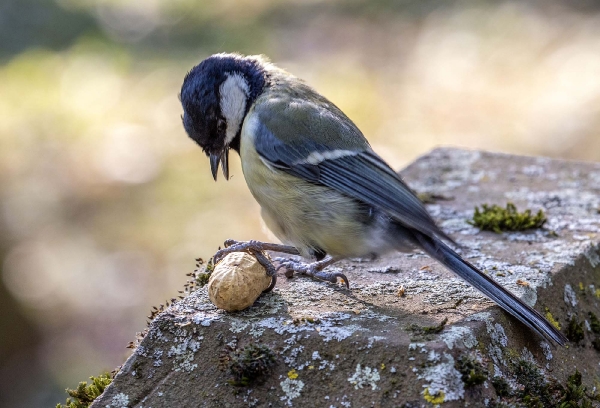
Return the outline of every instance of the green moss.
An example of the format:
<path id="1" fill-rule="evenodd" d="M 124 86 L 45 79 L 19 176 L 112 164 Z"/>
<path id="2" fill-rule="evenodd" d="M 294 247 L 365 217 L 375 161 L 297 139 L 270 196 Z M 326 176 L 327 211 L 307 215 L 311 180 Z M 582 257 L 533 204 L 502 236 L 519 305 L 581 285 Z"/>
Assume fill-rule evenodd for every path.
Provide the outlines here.
<path id="1" fill-rule="evenodd" d="M 265 380 L 267 376 L 271 371 L 276 362 L 276 355 L 268 346 L 259 344 L 251 344 L 239 349 L 237 348 L 227 347 L 222 351 L 220 359 L 220 365 L 221 369 L 229 371 L 233 378 L 228 381 L 231 385 L 240 386 L 245 386 L 255 382 L 259 383 Z"/>
<path id="2" fill-rule="evenodd" d="M 202 287 L 209 283 L 208 282 L 210 278 L 210 274 L 206 273 L 198 273 L 196 277 L 197 286 Z"/>
<path id="3" fill-rule="evenodd" d="M 320 318 L 306 317 L 297 317 L 293 319 L 293 324 L 297 326 L 298 326 L 306 324 L 316 324 L 320 322 Z"/>
<path id="4" fill-rule="evenodd" d="M 555 319 L 548 308 L 546 306 L 545 310 L 546 314 L 545 315 L 547 320 L 554 326 L 559 330 L 561 330 L 561 326 L 559 322 Z"/>
<path id="5" fill-rule="evenodd" d="M 541 372 L 535 364 L 525 360 L 519 360 L 516 365 L 516 373 L 517 380 L 523 387 L 519 393 L 522 401 L 529 408 L 542 408 L 555 406 L 557 401 L 556 394 L 560 392 L 560 387 L 557 387 L 555 382 L 547 382 Z"/>
<path id="6" fill-rule="evenodd" d="M 582 323 L 578 322 L 574 315 L 570 320 L 567 328 L 565 334 L 569 341 L 576 343 L 578 343 L 584 339 L 584 331 Z"/>
<path id="7" fill-rule="evenodd" d="M 509 397 L 512 393 L 511 388 L 507 381 L 504 378 L 500 377 L 496 377 L 492 378 L 491 382 L 495 390 L 497 395 L 500 397 Z"/>
<path id="8" fill-rule="evenodd" d="M 487 230 L 499 233 L 506 231 L 519 231 L 534 228 L 541 228 L 547 220 L 543 211 L 540 209 L 536 215 L 532 215 L 531 210 L 528 209 L 523 212 L 518 212 L 514 203 L 507 203 L 506 208 L 495 205 L 490 206 L 484 203 L 481 210 L 477 206 L 472 219 L 467 222 L 483 230 Z"/>
<path id="9" fill-rule="evenodd" d="M 455 367 L 462 375 L 462 380 L 467 387 L 484 383 L 488 377 L 488 373 L 484 366 L 474 357 L 469 354 L 463 354 L 455 361 Z"/>
<path id="10" fill-rule="evenodd" d="M 433 326 L 427 326 L 421 327 L 422 332 L 425 334 L 435 334 L 441 332 L 444 328 L 448 320 L 448 318 L 444 318 L 440 323 L 440 324 Z"/>
<path id="11" fill-rule="evenodd" d="M 78 386 L 75 390 L 71 389 L 65 389 L 70 398 L 67 398 L 65 405 L 57 404 L 56 408 L 88 408 L 94 400 L 103 393 L 104 389 L 112 382 L 112 377 L 108 372 L 97 377 L 92 376 L 90 378 L 92 382 L 88 386 L 87 382 L 80 382 Z"/>
<path id="12" fill-rule="evenodd" d="M 591 312 L 589 312 L 590 324 L 591 329 L 593 333 L 598 334 L 600 334 L 600 322 L 595 314 Z"/>
<path id="13" fill-rule="evenodd" d="M 596 315 L 594 313 L 590 312 L 589 313 L 590 323 L 590 327 L 593 334 L 594 332 L 595 337 L 591 342 L 593 347 L 598 351 L 600 351 L 600 322 Z"/>
<path id="14" fill-rule="evenodd" d="M 448 320 L 449 319 L 445 318 L 438 325 L 430 326 L 420 326 L 416 324 L 412 324 L 407 327 L 407 330 L 409 330 L 413 333 L 412 340 L 416 341 L 419 340 L 428 340 L 432 339 L 434 334 L 441 332 L 444 328 Z"/>
<path id="15" fill-rule="evenodd" d="M 554 378 L 547 379 L 535 364 L 525 360 L 516 361 L 513 367 L 516 381 L 519 385 L 514 393 L 510 394 L 510 388 L 504 380 L 498 377 L 492 378 L 492 383 L 499 398 L 495 403 L 500 404 L 508 401 L 510 406 L 524 406 L 528 408 L 544 408 L 548 407 L 567 408 L 592 408 L 594 401 L 600 401 L 600 395 L 588 393 L 587 388 L 583 385 L 581 373 L 576 370 L 574 374 L 570 375 L 566 383 L 562 385 Z"/>
<path id="16" fill-rule="evenodd" d="M 424 399 L 428 402 L 434 405 L 438 405 L 444 402 L 445 398 L 445 395 L 443 391 L 439 391 L 438 393 L 434 394 L 433 395 L 429 393 L 429 388 L 426 388 L 423 395 L 424 395 Z"/>
<path id="17" fill-rule="evenodd" d="M 505 351 L 506 356 L 512 361 L 516 361 L 520 359 L 521 357 L 521 353 L 517 350 L 514 348 L 510 347 L 506 347 L 504 351 Z"/>
<path id="18" fill-rule="evenodd" d="M 195 282 L 196 286 L 201 287 L 205 286 L 207 284 L 214 269 L 214 264 L 213 265 L 212 257 L 206 264 L 202 273 L 199 268 L 204 265 L 202 259 L 196 260 L 200 262 L 197 265 L 198 269 L 195 272 Z"/>
<path id="19" fill-rule="evenodd" d="M 132 376 L 137 379 L 141 379 L 143 376 L 142 372 L 144 365 L 141 360 L 137 360 L 132 364 L 131 368 Z"/>
<path id="20" fill-rule="evenodd" d="M 574 374 L 568 377 L 566 390 L 563 397 L 560 402 L 558 406 L 560 408 L 565 408 L 592 407 L 591 402 L 587 399 L 585 394 L 586 390 L 586 387 L 582 385 L 582 377 L 580 372 L 577 369 Z"/>

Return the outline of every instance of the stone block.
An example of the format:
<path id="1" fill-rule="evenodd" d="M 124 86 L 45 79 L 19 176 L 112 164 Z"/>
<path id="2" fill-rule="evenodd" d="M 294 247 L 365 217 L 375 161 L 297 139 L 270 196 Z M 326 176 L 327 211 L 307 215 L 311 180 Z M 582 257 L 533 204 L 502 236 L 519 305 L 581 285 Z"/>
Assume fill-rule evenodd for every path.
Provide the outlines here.
<path id="1" fill-rule="evenodd" d="M 427 207 L 440 226 L 461 245 L 460 254 L 559 325 L 573 340 L 567 348 L 556 347 L 546 342 L 426 255 L 396 253 L 373 261 L 347 260 L 335 265 L 349 277 L 351 288 L 298 277 L 288 280 L 281 275 L 275 291 L 262 295 L 250 309 L 232 314 L 217 309 L 210 303 L 204 286 L 162 312 L 151 323 L 147 333 L 101 397 L 91 407 L 288 407 L 417 407 L 441 404 L 445 407 L 483 406 L 512 389 L 512 402 L 524 399 L 535 378 L 545 384 L 565 384 L 576 369 L 582 373 L 583 383 L 591 394 L 600 376 L 600 323 L 592 317 L 600 315 L 600 165 L 444 148 L 426 154 L 401 172 L 411 188 L 428 198 Z M 485 203 L 503 205 L 511 201 L 520 209 L 544 210 L 549 220 L 543 229 L 503 233 L 483 232 L 468 223 L 475 206 Z M 269 347 L 276 359 L 272 369 L 254 370 L 244 386 L 230 384 L 235 377 L 227 367 L 236 362 L 247 364 L 243 354 L 256 345 Z M 548 396 L 537 396 L 543 404 Z"/>

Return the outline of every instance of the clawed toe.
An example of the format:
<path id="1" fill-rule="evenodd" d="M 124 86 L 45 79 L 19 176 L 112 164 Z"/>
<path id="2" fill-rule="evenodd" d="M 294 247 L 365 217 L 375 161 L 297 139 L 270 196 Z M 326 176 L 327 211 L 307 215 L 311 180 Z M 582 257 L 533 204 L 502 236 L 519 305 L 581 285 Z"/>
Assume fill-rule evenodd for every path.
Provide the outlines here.
<path id="1" fill-rule="evenodd" d="M 261 251 L 250 249 L 249 251 L 254 255 L 259 263 L 265 268 L 267 275 L 271 277 L 273 281 L 269 287 L 265 291 L 267 292 L 273 289 L 275 285 L 277 277 L 277 270 L 274 266 L 270 258 Z"/>
<path id="2" fill-rule="evenodd" d="M 342 280 L 349 290 L 349 281 L 345 274 L 338 272 L 329 272 L 322 270 L 327 266 L 334 262 L 334 260 L 330 258 L 326 260 L 312 263 L 309 264 L 294 260 L 281 258 L 275 258 L 275 261 L 280 263 L 277 269 L 285 268 L 285 276 L 289 278 L 293 277 L 294 273 L 296 273 L 309 276 L 316 279 L 333 283 L 337 283 L 339 278 Z"/>
<path id="3" fill-rule="evenodd" d="M 213 261 L 215 264 L 219 262 L 227 255 L 234 252 L 245 252 L 253 247 L 253 241 L 243 242 L 237 241 L 229 239 L 224 242 L 224 248 L 218 250 L 213 257 Z"/>
<path id="4" fill-rule="evenodd" d="M 310 265 L 296 260 L 278 257 L 273 260 L 279 263 L 277 270 L 284 268 L 285 270 L 285 275 L 288 277 L 292 277 L 294 272 L 296 272 L 300 274 L 304 274 L 308 273 Z"/>
<path id="5" fill-rule="evenodd" d="M 273 275 L 271 278 L 271 282 L 269 286 L 264 291 L 263 289 L 263 293 L 267 293 L 272 291 L 274 288 L 277 282 L 277 275 Z"/>
<path id="6" fill-rule="evenodd" d="M 333 283 L 337 283 L 338 279 L 342 280 L 348 290 L 349 288 L 349 281 L 345 274 L 337 272 L 332 272 L 318 271 L 312 275 L 310 275 L 316 278 Z"/>

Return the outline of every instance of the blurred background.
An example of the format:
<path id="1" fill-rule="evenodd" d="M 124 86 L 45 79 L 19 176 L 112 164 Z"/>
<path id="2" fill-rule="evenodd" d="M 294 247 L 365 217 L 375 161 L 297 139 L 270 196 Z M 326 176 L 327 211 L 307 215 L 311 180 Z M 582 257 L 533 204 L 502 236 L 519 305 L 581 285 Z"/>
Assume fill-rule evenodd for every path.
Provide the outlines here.
<path id="1" fill-rule="evenodd" d="M 264 239 L 257 206 L 246 189 L 237 158 L 231 156 L 233 180 L 213 183 L 207 159 L 182 130 L 178 94 L 185 72 L 211 53 L 226 51 L 268 55 L 273 61 L 307 81 L 343 109 L 358 124 L 378 152 L 397 169 L 439 144 L 580 160 L 600 160 L 600 9 L 595 1 L 521 1 L 263 0 L 0 0 L 0 407 L 49 407 L 65 400 L 64 389 L 120 365 L 131 351 L 125 347 L 145 325 L 150 308 L 177 294 L 198 257 L 208 258 L 225 239 Z"/>

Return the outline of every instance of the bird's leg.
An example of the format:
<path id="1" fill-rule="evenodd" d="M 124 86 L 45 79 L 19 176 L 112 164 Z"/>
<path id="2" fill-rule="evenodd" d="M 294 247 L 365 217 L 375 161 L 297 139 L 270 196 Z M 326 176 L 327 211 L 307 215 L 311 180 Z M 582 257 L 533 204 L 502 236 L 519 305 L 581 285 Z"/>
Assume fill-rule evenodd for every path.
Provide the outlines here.
<path id="1" fill-rule="evenodd" d="M 225 248 L 219 250 L 213 257 L 213 261 L 215 264 L 222 260 L 227 254 L 234 252 L 248 252 L 255 256 L 258 262 L 266 269 L 267 275 L 273 278 L 269 287 L 263 291 L 268 292 L 272 290 L 276 284 L 277 278 L 276 274 L 277 270 L 264 252 L 265 250 L 287 253 L 294 255 L 299 255 L 298 251 L 295 247 L 277 244 L 267 243 L 252 240 L 246 242 L 242 242 L 229 239 L 224 242 Z"/>
<path id="2" fill-rule="evenodd" d="M 293 255 L 300 255 L 299 251 L 294 247 L 285 245 L 261 242 L 253 240 L 247 241 L 237 241 L 229 239 L 224 242 L 224 248 L 219 250 L 213 257 L 214 263 L 218 263 L 221 260 L 228 254 L 234 252 L 248 252 L 252 250 L 255 251 L 272 251 L 286 253 Z"/>
<path id="3" fill-rule="evenodd" d="M 272 291 L 276 284 L 277 280 L 277 271 L 268 257 L 263 252 L 258 250 L 250 249 L 249 251 L 254 255 L 259 263 L 265 268 L 267 275 L 271 277 L 271 282 L 269 286 L 262 292 L 266 293 Z"/>
<path id="4" fill-rule="evenodd" d="M 286 267 L 286 276 L 292 277 L 294 272 L 312 277 L 321 280 L 337 283 L 338 278 L 344 281 L 344 282 L 349 289 L 349 282 L 347 278 L 343 273 L 335 272 L 326 272 L 322 269 L 340 260 L 329 256 L 322 260 L 308 264 L 298 261 L 285 258 L 277 258 L 274 260 L 280 263 L 279 267 L 276 269 L 264 253 L 264 251 L 271 251 L 283 253 L 287 253 L 291 255 L 301 255 L 295 247 L 286 245 L 267 243 L 253 240 L 247 241 L 237 241 L 229 239 L 224 242 L 224 248 L 217 251 L 213 258 L 213 262 L 216 264 L 228 254 L 234 252 L 247 252 L 253 254 L 261 265 L 266 269 L 267 275 L 272 277 L 272 283 L 264 292 L 272 290 L 276 282 L 276 271 L 282 267 Z"/>
<path id="5" fill-rule="evenodd" d="M 327 281 L 333 283 L 337 283 L 338 278 L 342 280 L 349 289 L 349 280 L 343 273 L 337 272 L 326 272 L 322 269 L 340 260 L 327 255 L 325 259 L 315 262 L 309 264 L 294 260 L 282 258 L 275 258 L 275 261 L 279 262 L 280 265 L 278 269 L 283 267 L 286 268 L 286 275 L 288 278 L 292 277 L 294 272 L 312 277 L 321 280 Z"/>

